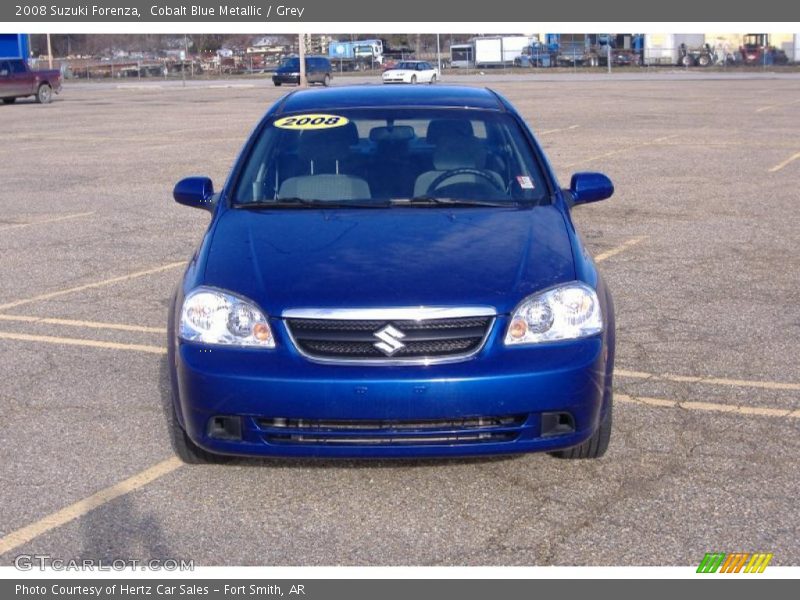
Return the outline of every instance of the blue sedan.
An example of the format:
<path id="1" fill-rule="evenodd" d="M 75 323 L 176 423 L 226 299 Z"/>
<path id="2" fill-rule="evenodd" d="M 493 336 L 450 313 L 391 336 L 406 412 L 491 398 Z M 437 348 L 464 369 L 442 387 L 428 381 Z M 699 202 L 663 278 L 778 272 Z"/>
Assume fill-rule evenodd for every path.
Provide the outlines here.
<path id="1" fill-rule="evenodd" d="M 217 193 L 208 177 L 189 177 L 174 186 L 175 201 L 211 212 L 210 224 L 179 285 L 170 312 L 168 349 L 174 411 L 173 428 L 176 451 L 187 463 L 221 461 L 230 456 L 349 457 L 444 457 L 545 451 L 562 458 L 594 458 L 605 454 L 611 435 L 614 315 L 610 293 L 577 233 L 569 214 L 573 206 L 611 197 L 614 187 L 604 174 L 583 172 L 573 175 L 569 189 L 562 189 L 532 132 L 508 101 L 492 90 L 464 87 L 362 87 L 292 92 L 272 105 L 247 141 L 224 187 Z"/>

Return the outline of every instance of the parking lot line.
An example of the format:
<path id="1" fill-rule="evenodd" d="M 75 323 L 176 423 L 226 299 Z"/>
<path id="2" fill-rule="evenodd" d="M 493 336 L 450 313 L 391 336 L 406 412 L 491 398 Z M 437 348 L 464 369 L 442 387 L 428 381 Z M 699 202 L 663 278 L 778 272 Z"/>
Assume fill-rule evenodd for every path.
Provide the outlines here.
<path id="1" fill-rule="evenodd" d="M 795 104 L 800 103 L 800 99 L 787 103 L 768 105 L 760 107 L 755 110 L 756 113 L 759 113 L 771 110 L 779 107 L 786 106 L 790 106 Z"/>
<path id="2" fill-rule="evenodd" d="M 794 161 L 800 158 L 800 152 L 797 152 L 785 160 L 778 164 L 768 169 L 768 172 L 773 173 L 778 171 L 782 169 Z"/>
<path id="3" fill-rule="evenodd" d="M 725 378 L 693 376 L 689 376 L 672 374 L 655 374 L 643 372 L 620 369 L 615 369 L 614 375 L 619 377 L 685 383 L 697 383 L 713 385 L 739 387 L 749 387 L 776 390 L 800 391 L 800 383 L 750 380 L 744 380 Z"/>
<path id="4" fill-rule="evenodd" d="M 632 246 L 638 244 L 647 237 L 645 236 L 640 236 L 628 240 L 621 245 L 601 253 L 595 256 L 594 257 L 595 262 L 601 262 L 624 251 Z"/>
<path id="5" fill-rule="evenodd" d="M 623 403 L 636 404 L 659 408 L 679 408 L 687 410 L 718 412 L 747 416 L 760 416 L 776 418 L 800 418 L 800 409 L 780 409 L 727 404 L 696 401 L 683 401 L 658 398 L 642 397 L 615 393 L 614 399 Z"/>
<path id="6" fill-rule="evenodd" d="M 116 323 L 97 322 L 91 321 L 19 315 L 0 314 L 0 321 L 48 324 L 95 329 L 104 329 L 135 332 L 140 333 L 151 333 L 162 334 L 166 333 L 166 328 L 151 327 Z"/>
<path id="7" fill-rule="evenodd" d="M 166 264 L 161 266 L 95 282 L 61 290 L 51 292 L 2 304 L 0 304 L 0 311 L 19 306 L 31 303 L 50 299 L 72 293 L 105 286 L 172 269 L 186 264 L 185 260 Z"/>
<path id="8" fill-rule="evenodd" d="M 0 556 L 46 533 L 78 518 L 101 506 L 106 504 L 119 497 L 132 492 L 178 469 L 183 463 L 176 457 L 172 457 L 156 464 L 118 483 L 99 491 L 92 495 L 68 506 L 37 521 L 10 533 L 0 539 Z"/>
<path id="9" fill-rule="evenodd" d="M 664 136 L 645 142 L 610 151 L 602 154 L 579 160 L 562 166 L 565 168 L 570 168 L 579 165 L 592 162 L 619 154 L 624 152 L 658 144 L 674 138 L 679 137 L 679 134 L 673 134 Z"/>
<path id="10" fill-rule="evenodd" d="M 546 135 L 560 132 L 573 130 L 579 128 L 580 125 L 575 124 L 564 128 L 560 128 L 542 131 L 537 134 L 541 136 Z"/>
<path id="11" fill-rule="evenodd" d="M 0 339 L 17 341 L 38 342 L 58 345 L 81 346 L 106 349 L 136 351 L 157 354 L 166 354 L 166 348 L 164 347 L 140 344 L 130 344 L 75 338 L 69 338 L 53 336 L 34 335 L 19 333 L 0 331 Z"/>
<path id="12" fill-rule="evenodd" d="M 53 223 L 67 220 L 89 216 L 95 214 L 95 211 L 88 211 L 90 212 L 77 213 L 48 218 L 30 222 L 9 224 L 0 227 L 0 231 L 4 231 L 37 225 Z"/>

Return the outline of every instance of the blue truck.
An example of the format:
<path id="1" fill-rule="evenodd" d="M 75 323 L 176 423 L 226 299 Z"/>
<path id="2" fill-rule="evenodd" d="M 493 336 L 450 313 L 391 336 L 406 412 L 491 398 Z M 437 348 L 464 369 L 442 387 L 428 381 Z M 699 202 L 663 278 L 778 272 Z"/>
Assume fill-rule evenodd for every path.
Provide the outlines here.
<path id="1" fill-rule="evenodd" d="M 367 68 L 372 68 L 383 64 L 383 42 L 379 39 L 370 39 L 354 41 L 331 41 L 328 47 L 328 57 L 335 68 L 341 71 L 363 70 Z"/>

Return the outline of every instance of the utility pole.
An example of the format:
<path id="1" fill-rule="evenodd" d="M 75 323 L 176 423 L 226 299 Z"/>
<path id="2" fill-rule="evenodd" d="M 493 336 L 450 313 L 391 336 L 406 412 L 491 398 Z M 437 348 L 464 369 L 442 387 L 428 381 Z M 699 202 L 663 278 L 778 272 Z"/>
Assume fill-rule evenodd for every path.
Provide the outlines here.
<path id="1" fill-rule="evenodd" d="M 442 65 L 441 58 L 440 37 L 439 33 L 436 34 L 437 44 L 437 64 L 439 72 L 440 76 L 441 74 Z"/>
<path id="2" fill-rule="evenodd" d="M 46 36 L 47 40 L 48 56 L 48 67 L 49 69 L 53 69 L 53 57 L 51 41 L 51 37 L 50 33 L 47 33 Z"/>
<path id="3" fill-rule="evenodd" d="M 186 34 L 184 36 L 184 49 L 181 56 L 182 60 L 181 64 L 182 82 L 182 86 L 185 87 L 186 85 L 186 61 L 188 58 L 188 38 Z"/>
<path id="4" fill-rule="evenodd" d="M 301 32 L 298 37 L 298 44 L 299 66 L 299 83 L 300 87 L 306 87 L 307 82 L 306 81 L 305 54 L 305 43 L 304 36 Z"/>

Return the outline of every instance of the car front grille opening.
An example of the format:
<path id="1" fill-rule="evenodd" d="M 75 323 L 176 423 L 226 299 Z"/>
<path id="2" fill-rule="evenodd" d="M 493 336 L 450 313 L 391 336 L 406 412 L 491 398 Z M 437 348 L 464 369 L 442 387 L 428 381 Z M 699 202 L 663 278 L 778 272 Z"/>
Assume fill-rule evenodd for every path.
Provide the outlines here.
<path id="1" fill-rule="evenodd" d="M 569 434 L 575 432 L 575 423 L 573 415 L 568 412 L 545 412 L 541 414 L 541 437 L 549 437 Z"/>
<path id="2" fill-rule="evenodd" d="M 519 436 L 521 428 L 527 419 L 527 415 L 511 415 L 507 416 L 471 417 L 448 419 L 411 420 L 314 420 L 283 418 L 263 418 L 257 420 L 257 425 L 262 429 L 266 442 L 274 444 L 367 445 L 439 445 L 493 443 L 513 441 Z"/>
<path id="3" fill-rule="evenodd" d="M 468 317 L 462 318 L 415 320 L 339 320 L 290 318 L 286 320 L 286 325 L 299 351 L 312 358 L 327 360 L 401 361 L 430 360 L 462 357 L 471 355 L 480 349 L 493 322 L 493 317 Z M 389 338 L 383 333 L 386 328 L 390 328 Z"/>

